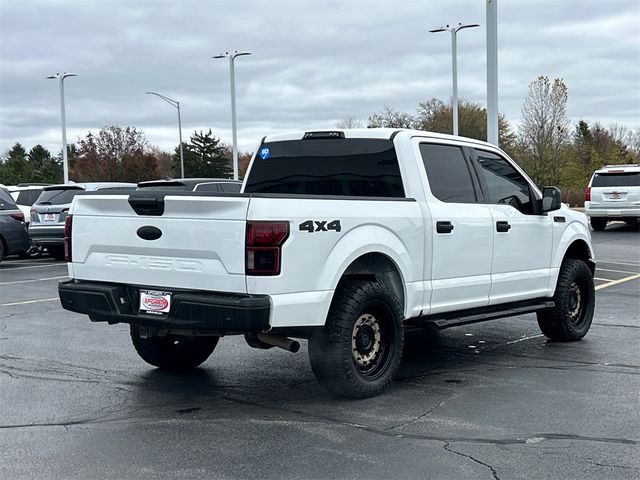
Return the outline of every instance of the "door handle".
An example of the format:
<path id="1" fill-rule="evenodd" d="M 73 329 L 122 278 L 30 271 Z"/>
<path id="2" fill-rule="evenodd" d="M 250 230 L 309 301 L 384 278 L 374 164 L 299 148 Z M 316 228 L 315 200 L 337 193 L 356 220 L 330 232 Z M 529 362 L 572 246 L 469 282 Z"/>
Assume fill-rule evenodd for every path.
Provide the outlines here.
<path id="1" fill-rule="evenodd" d="M 509 221 L 497 221 L 496 224 L 496 228 L 497 232 L 507 232 L 510 230 L 511 226 L 508 222 Z"/>
<path id="2" fill-rule="evenodd" d="M 451 232 L 454 228 L 454 227 L 450 221 L 437 221 L 436 224 L 436 232 L 439 233 L 451 233 Z"/>

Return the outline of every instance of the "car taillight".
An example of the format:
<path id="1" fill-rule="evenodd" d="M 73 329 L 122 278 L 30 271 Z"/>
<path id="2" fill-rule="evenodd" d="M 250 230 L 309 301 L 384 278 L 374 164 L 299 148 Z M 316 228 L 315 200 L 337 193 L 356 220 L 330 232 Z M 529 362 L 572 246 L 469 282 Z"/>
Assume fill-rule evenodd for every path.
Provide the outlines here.
<path id="1" fill-rule="evenodd" d="M 586 187 L 585 190 L 585 201 L 591 201 L 591 187 Z"/>
<path id="2" fill-rule="evenodd" d="M 289 235 L 289 222 L 247 221 L 246 230 L 246 256 L 245 271 L 247 275 L 279 275 L 281 266 L 281 248 Z"/>
<path id="3" fill-rule="evenodd" d="M 24 222 L 25 218 L 23 213 L 21 212 L 16 212 L 18 213 L 13 213 L 9 215 L 16 220 L 21 221 L 19 222 Z"/>
<path id="4" fill-rule="evenodd" d="M 65 260 L 68 262 L 72 262 L 72 244 L 71 240 L 72 232 L 72 223 L 73 215 L 68 215 L 65 220 L 64 233 Z"/>

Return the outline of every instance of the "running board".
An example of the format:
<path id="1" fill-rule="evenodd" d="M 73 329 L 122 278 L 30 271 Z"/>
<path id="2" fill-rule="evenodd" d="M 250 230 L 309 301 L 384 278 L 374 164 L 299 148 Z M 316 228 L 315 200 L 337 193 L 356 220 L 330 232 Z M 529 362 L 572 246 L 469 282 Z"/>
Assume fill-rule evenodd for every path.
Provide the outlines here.
<path id="1" fill-rule="evenodd" d="M 426 316 L 418 319 L 418 325 L 432 325 L 440 329 L 444 329 L 452 327 L 476 323 L 496 319 L 530 313 L 555 306 L 554 301 L 544 301 L 544 302 L 518 306 L 514 304 L 508 308 L 506 305 L 490 307 L 485 307 L 478 309 L 472 309 L 467 311 L 445 314 L 447 313 Z"/>

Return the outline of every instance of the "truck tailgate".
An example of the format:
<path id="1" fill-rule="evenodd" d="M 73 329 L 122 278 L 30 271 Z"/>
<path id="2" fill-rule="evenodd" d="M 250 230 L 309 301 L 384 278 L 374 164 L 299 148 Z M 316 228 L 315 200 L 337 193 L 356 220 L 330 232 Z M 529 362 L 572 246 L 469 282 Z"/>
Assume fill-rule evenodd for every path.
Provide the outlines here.
<path id="1" fill-rule="evenodd" d="M 180 195 L 154 193 L 143 195 L 137 191 L 131 198 L 149 200 L 155 197 L 163 206 L 151 215 L 137 214 L 129 200 L 130 195 L 77 195 L 71 210 L 73 217 L 72 236 L 73 262 L 68 265 L 71 278 L 155 287 L 246 293 L 244 263 L 245 225 L 250 196 Z"/>

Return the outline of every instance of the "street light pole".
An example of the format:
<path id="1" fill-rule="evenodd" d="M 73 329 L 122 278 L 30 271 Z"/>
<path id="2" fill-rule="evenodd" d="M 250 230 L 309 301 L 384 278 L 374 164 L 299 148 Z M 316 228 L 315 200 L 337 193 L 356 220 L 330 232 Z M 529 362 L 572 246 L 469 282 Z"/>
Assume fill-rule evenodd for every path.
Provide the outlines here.
<path id="1" fill-rule="evenodd" d="M 436 33 L 445 31 L 449 31 L 451 34 L 452 58 L 452 82 L 453 92 L 452 103 L 453 135 L 458 135 L 458 110 L 457 87 L 457 32 L 463 29 L 468 28 L 479 27 L 479 24 L 467 24 L 463 25 L 459 22 L 458 26 L 451 27 L 448 25 L 445 27 L 436 28 L 429 31 L 431 33 Z"/>
<path id="2" fill-rule="evenodd" d="M 64 72 L 63 74 L 56 73 L 55 75 L 50 75 L 45 78 L 50 79 L 59 79 L 61 110 L 62 140 L 63 160 L 63 183 L 68 183 L 68 159 L 66 135 L 65 101 L 64 98 L 64 79 L 73 76 L 77 76 L 77 74 Z"/>
<path id="3" fill-rule="evenodd" d="M 235 51 L 234 53 L 225 52 L 224 54 L 221 54 L 211 57 L 215 59 L 229 57 L 230 73 L 231 110 L 232 122 L 232 146 L 233 164 L 234 180 L 238 180 L 238 163 L 237 140 L 236 113 L 235 98 L 235 81 L 234 64 L 235 58 L 240 56 L 251 55 L 251 52 L 239 52 Z"/>
<path id="4" fill-rule="evenodd" d="M 180 158 L 181 170 L 181 178 L 185 178 L 184 166 L 183 151 L 182 131 L 181 126 L 181 121 L 180 106 L 179 102 L 175 100 L 155 92 L 146 92 L 145 93 L 157 96 L 168 103 L 176 108 L 178 113 L 179 137 Z"/>

